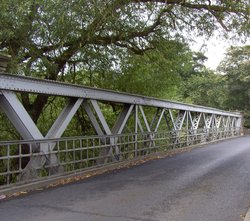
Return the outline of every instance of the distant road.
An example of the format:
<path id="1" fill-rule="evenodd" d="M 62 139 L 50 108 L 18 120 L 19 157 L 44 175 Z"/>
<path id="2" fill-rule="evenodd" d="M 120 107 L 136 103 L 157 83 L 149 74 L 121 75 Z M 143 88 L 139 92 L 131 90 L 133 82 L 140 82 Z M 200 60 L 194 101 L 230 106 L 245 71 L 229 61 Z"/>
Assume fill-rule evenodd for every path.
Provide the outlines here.
<path id="1" fill-rule="evenodd" d="M 72 184 L 27 195 L 9 200 L 0 201 L 0 221 L 123 221 L 229 221 L 242 221 L 241 216 L 245 214 L 250 204 L 250 136 L 248 136 L 212 144 L 170 157 L 163 159 L 148 162 L 142 165 L 127 169 L 118 170 L 110 173 L 94 177 Z"/>

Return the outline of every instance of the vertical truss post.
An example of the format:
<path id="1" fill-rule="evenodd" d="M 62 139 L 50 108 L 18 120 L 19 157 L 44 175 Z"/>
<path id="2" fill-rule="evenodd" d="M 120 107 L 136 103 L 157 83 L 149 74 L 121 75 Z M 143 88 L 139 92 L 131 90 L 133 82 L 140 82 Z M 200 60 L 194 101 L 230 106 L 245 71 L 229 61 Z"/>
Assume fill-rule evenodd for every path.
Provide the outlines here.
<path id="1" fill-rule="evenodd" d="M 155 147 L 154 136 L 155 135 L 151 132 L 151 128 L 150 127 L 147 119 L 142 106 L 140 105 L 139 104 L 139 109 L 143 119 L 143 121 L 145 125 L 146 129 L 149 134 L 148 134 L 144 137 L 148 140 L 149 139 L 150 141 L 149 142 L 147 141 L 144 142 L 144 147 L 151 148 L 151 147 Z M 146 152 L 146 154 L 149 154 L 151 151 L 151 149 L 148 149 Z"/>
<path id="2" fill-rule="evenodd" d="M 212 126 L 213 114 L 207 114 L 203 113 L 203 116 L 205 124 L 205 132 L 206 136 L 205 134 L 206 139 L 204 140 L 209 141 L 210 137 L 211 131 Z"/>
<path id="3" fill-rule="evenodd" d="M 226 133 L 226 137 L 230 137 L 231 135 L 231 118 L 232 117 L 228 116 L 226 122 L 226 126 L 227 128 Z"/>
<path id="4" fill-rule="evenodd" d="M 172 144 L 172 148 L 176 147 L 175 146 L 177 135 L 176 130 L 177 132 L 176 124 L 175 126 L 175 121 L 171 110 L 170 109 L 168 110 L 170 117 L 171 121 L 173 126 L 173 128 L 170 134 L 170 143 Z"/>
<path id="5" fill-rule="evenodd" d="M 154 137 L 155 139 L 155 134 L 156 134 L 159 128 L 160 124 L 165 112 L 165 109 L 163 108 L 157 108 L 157 109 L 154 115 L 150 125 L 149 124 L 149 128 L 146 129 L 151 132 L 150 135 L 151 144 L 149 145 L 152 147 L 156 147 L 156 143 Z"/>
<path id="6" fill-rule="evenodd" d="M 216 115 L 214 114 L 212 114 L 211 128 L 210 132 L 211 130 L 211 138 L 210 136 L 211 140 L 216 140 L 217 135 L 216 120 Z"/>
<path id="7" fill-rule="evenodd" d="M 187 114 L 187 111 L 179 111 L 178 115 L 173 125 L 174 125 L 174 130 L 175 128 L 174 135 L 174 148 L 177 145 L 181 145 L 181 131 Z"/>
<path id="8" fill-rule="evenodd" d="M 230 126 L 231 118 L 228 116 L 226 119 L 226 137 L 229 137 L 230 135 Z"/>
<path id="9" fill-rule="evenodd" d="M 189 129 L 189 118 L 191 114 L 190 115 L 190 111 L 187 111 L 186 118 L 186 130 L 185 135 L 186 133 L 186 145 L 188 145 L 191 143 L 189 141 L 191 140 L 192 130 L 192 119 L 190 120 L 191 124 L 191 129 Z"/>
<path id="10" fill-rule="evenodd" d="M 231 130 L 231 136 L 235 136 L 236 134 L 236 118 L 234 117 L 232 117 Z"/>
<path id="11" fill-rule="evenodd" d="M 137 136 L 138 132 L 138 121 L 139 123 L 138 118 L 138 105 L 135 105 L 134 118 L 134 132 L 135 134 L 134 143 L 135 141 L 134 145 L 135 157 L 139 156 L 138 155 L 138 134 Z"/>
<path id="12" fill-rule="evenodd" d="M 227 136 L 227 126 L 228 128 L 227 124 L 228 126 L 228 121 L 227 116 L 223 116 L 223 122 L 222 120 L 223 126 L 223 138 L 226 138 Z"/>
<path id="13" fill-rule="evenodd" d="M 220 115 L 215 115 L 215 127 L 216 139 L 221 139 L 222 137 L 221 128 L 222 120 L 222 116 Z"/>
<path id="14" fill-rule="evenodd" d="M 187 139 L 188 144 L 194 144 L 194 141 L 197 140 L 197 132 L 199 125 L 202 114 L 203 113 L 193 113 L 194 116 L 192 118 L 192 114 L 189 110 L 187 117 L 188 118 L 187 121 L 190 120 L 190 125 L 191 125 L 189 129 L 188 127 L 188 133 L 189 131 L 188 136 L 189 134 L 188 139 L 188 141 Z"/>
<path id="15" fill-rule="evenodd" d="M 226 121 L 227 127 L 227 132 L 226 135 L 227 133 L 226 137 L 230 137 L 231 123 L 231 118 L 229 115 L 227 118 L 227 123 Z"/>
<path id="16" fill-rule="evenodd" d="M 222 138 L 225 138 L 226 130 L 226 117 L 224 116 L 222 116 L 221 125 L 221 130 Z"/>

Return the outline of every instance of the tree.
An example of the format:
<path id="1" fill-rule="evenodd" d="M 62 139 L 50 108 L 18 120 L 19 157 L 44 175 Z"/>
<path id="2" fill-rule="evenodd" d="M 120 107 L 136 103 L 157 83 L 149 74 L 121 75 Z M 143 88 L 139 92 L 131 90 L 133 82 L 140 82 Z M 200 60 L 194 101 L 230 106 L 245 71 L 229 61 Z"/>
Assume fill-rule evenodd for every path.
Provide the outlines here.
<path id="1" fill-rule="evenodd" d="M 245 46 L 241 47 L 232 47 L 228 50 L 225 58 L 220 65 L 219 70 L 225 73 L 227 78 L 228 84 L 229 93 L 228 100 L 228 107 L 232 109 L 244 110 L 248 110 L 250 107 L 250 50 L 250 46 Z"/>
<path id="2" fill-rule="evenodd" d="M 200 105 L 206 106 L 223 109 L 227 108 L 226 104 L 227 96 L 228 98 L 228 93 L 226 84 L 226 80 L 225 76 L 213 73 L 212 71 L 206 70 L 204 72 L 199 74 L 200 75 L 192 75 L 188 80 L 188 81 L 183 82 L 182 88 L 183 98 L 186 102 L 192 103 Z"/>
<path id="3" fill-rule="evenodd" d="M 250 86 L 250 45 L 239 47 L 232 47 L 228 49 L 227 53 L 225 58 L 220 65 L 219 70 L 226 74 L 228 90 L 229 94 L 227 98 L 227 107 L 232 110 L 239 110 L 244 112 L 245 114 L 246 121 L 245 125 L 250 127 Z"/>
<path id="4" fill-rule="evenodd" d="M 88 1 L 84 0 L 74 1 L 53 0 L 49 1 L 41 0 L 21 0 L 17 3 L 13 0 L 0 0 L 1 5 L 0 24 L 1 29 L 0 38 L 0 50 L 11 54 L 13 59 L 9 71 L 14 72 L 21 72 L 26 75 L 39 77 L 54 80 L 61 80 L 61 76 L 70 69 L 72 65 L 85 65 L 101 51 L 110 52 L 118 48 L 131 51 L 136 54 L 140 54 L 152 48 L 152 44 L 160 35 L 169 40 L 177 35 L 190 32 L 210 36 L 212 32 L 221 26 L 226 30 L 233 30 L 241 34 L 248 34 L 249 28 L 249 7 L 248 0 L 234 1 L 225 0 L 211 1 L 192 0 L 188 1 L 184 0 L 120 0 Z M 34 120 L 36 122 L 49 99 L 45 96 L 40 95 L 31 99 L 26 95 L 22 95 L 22 101 Z M 116 58 L 111 52 L 111 58 Z"/>
<path id="5" fill-rule="evenodd" d="M 161 40 L 161 41 L 152 43 L 154 47 L 154 50 L 146 51 L 143 55 L 129 54 L 123 61 L 118 72 L 110 72 L 107 78 L 107 73 L 103 78 L 99 78 L 101 87 L 132 93 L 140 94 L 144 95 L 170 99 L 176 97 L 179 84 L 183 74 L 188 73 L 193 69 L 193 55 L 187 45 L 178 41 L 171 41 Z"/>

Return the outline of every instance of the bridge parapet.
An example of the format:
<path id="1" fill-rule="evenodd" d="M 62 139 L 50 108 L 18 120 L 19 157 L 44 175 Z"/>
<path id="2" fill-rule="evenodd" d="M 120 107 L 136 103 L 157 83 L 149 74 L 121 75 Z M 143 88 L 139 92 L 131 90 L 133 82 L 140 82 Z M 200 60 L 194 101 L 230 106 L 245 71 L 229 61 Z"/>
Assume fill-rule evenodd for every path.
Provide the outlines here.
<path id="1" fill-rule="evenodd" d="M 229 112 L 212 108 L 158 99 L 136 95 L 63 83 L 7 74 L 0 74 L 0 105 L 2 110 L 19 133 L 23 140 L 19 141 L 0 142 L 0 184 L 9 185 L 13 183 L 70 171 L 80 170 L 134 158 L 171 149 L 228 138 L 241 135 L 242 114 L 235 112 Z M 61 97 L 67 101 L 65 106 L 47 133 L 43 135 L 18 98 L 17 93 L 40 94 Z M 63 134 L 73 118 L 80 109 L 84 111 L 97 135 L 63 138 Z M 120 111 L 112 127 L 105 115 L 104 105 L 118 105 Z M 22 165 L 22 159 L 28 159 L 27 165 Z M 25 155 L 21 152 L 26 149 Z"/>

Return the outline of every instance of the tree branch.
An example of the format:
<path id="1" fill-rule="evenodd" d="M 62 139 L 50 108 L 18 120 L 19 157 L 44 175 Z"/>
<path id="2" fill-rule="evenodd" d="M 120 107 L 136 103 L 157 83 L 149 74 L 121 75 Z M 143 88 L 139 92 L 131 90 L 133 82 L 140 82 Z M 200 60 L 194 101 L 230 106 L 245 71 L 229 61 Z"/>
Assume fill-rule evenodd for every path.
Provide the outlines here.
<path id="1" fill-rule="evenodd" d="M 185 0 L 133 0 L 130 2 L 139 3 L 150 3 L 148 2 L 154 3 L 152 2 L 158 3 L 162 3 L 168 5 L 179 5 L 183 7 L 194 9 L 198 9 L 199 10 L 204 9 L 211 12 L 211 11 L 218 12 L 228 12 L 237 13 L 235 14 L 241 13 L 249 15 L 249 12 L 246 10 L 231 8 L 224 6 L 223 6 L 212 4 L 209 0 L 208 4 L 199 4 L 189 3 Z"/>

